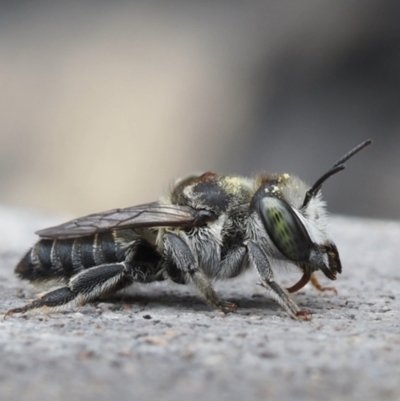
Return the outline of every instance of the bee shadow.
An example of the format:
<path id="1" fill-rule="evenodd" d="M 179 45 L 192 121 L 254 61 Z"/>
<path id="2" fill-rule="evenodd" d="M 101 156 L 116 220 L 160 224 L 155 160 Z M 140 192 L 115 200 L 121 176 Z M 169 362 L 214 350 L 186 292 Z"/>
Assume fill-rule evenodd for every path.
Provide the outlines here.
<path id="1" fill-rule="evenodd" d="M 102 300 L 102 302 L 115 304 L 116 309 L 123 307 L 136 308 L 150 310 L 159 308 L 189 311 L 210 312 L 214 309 L 203 302 L 197 295 L 173 293 L 153 294 L 142 294 L 118 295 Z M 258 313 L 264 310 L 278 311 L 282 308 L 271 298 L 257 294 L 250 296 L 231 296 L 223 297 L 224 300 L 235 303 L 238 307 L 239 312 L 242 311 Z M 299 306 L 305 306 L 309 303 L 302 301 Z M 310 303 L 309 307 L 314 307 Z"/>

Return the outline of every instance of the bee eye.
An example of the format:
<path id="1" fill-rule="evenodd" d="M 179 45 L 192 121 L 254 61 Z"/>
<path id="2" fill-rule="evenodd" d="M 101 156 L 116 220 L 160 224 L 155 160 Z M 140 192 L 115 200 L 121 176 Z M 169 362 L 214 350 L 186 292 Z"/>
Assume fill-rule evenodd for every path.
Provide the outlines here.
<path id="1" fill-rule="evenodd" d="M 260 202 L 259 214 L 266 230 L 273 243 L 284 256 L 293 261 L 304 261 L 309 259 L 312 245 L 311 240 L 303 224 L 290 206 L 283 200 L 271 197 L 264 197 Z"/>

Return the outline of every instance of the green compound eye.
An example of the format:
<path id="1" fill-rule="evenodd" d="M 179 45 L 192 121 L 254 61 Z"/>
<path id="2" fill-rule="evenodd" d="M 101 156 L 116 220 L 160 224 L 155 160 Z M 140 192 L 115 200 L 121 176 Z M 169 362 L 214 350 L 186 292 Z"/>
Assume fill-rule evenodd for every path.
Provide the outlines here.
<path id="1" fill-rule="evenodd" d="M 298 217 L 289 205 L 283 200 L 272 197 L 266 197 L 260 200 L 260 216 L 267 232 L 273 243 L 284 256 L 293 261 L 304 261 L 309 259 L 312 243 L 306 229 Z"/>

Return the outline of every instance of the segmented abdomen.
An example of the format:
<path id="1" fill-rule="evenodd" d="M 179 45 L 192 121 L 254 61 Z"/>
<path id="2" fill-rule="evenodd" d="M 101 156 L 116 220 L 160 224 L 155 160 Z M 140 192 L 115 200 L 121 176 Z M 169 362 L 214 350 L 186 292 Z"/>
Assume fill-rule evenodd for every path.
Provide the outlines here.
<path id="1" fill-rule="evenodd" d="M 20 278 L 32 281 L 43 281 L 53 279 L 67 279 L 84 269 L 103 264 L 120 262 L 125 260 L 125 252 L 123 248 L 123 241 L 116 237 L 116 232 L 110 231 L 92 236 L 75 238 L 75 239 L 58 240 L 42 239 L 35 244 L 26 254 L 15 268 L 15 272 Z"/>

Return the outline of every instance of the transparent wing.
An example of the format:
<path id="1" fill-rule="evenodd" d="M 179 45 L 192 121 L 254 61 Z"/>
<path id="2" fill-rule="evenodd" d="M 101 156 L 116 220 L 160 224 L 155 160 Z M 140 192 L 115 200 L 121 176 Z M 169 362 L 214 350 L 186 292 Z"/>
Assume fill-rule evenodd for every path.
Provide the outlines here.
<path id="1" fill-rule="evenodd" d="M 97 213 L 75 219 L 60 225 L 37 231 L 36 234 L 43 238 L 54 239 L 65 239 L 91 235 L 101 232 L 118 229 L 152 227 L 179 227 L 183 228 L 200 227 L 216 219 L 215 214 L 206 210 L 197 210 L 187 206 L 171 205 L 163 205 L 156 202 L 126 208 L 110 210 L 105 212 Z"/>

